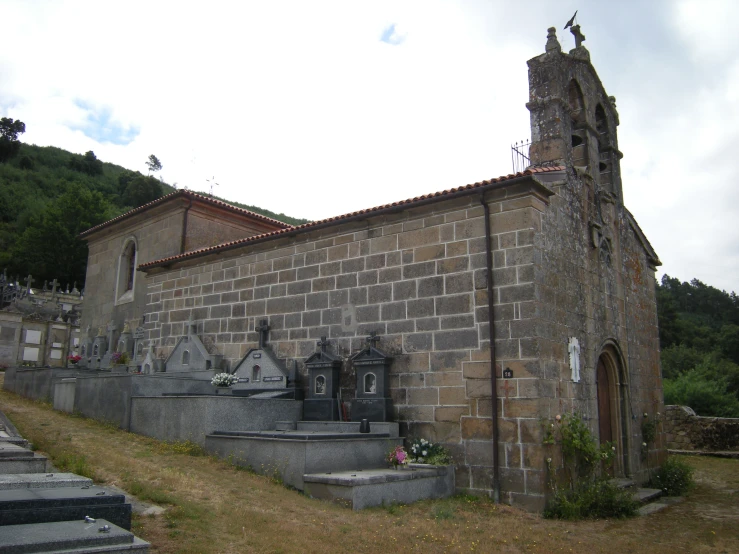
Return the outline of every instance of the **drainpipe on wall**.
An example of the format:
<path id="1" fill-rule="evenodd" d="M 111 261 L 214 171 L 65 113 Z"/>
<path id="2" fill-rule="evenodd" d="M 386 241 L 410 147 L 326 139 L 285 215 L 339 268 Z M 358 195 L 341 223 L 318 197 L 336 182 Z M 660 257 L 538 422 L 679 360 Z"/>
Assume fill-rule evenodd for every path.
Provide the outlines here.
<path id="1" fill-rule="evenodd" d="M 185 252 L 186 241 L 187 231 L 188 213 L 192 205 L 192 198 L 189 198 L 189 203 L 184 212 L 183 219 L 183 224 L 181 238 L 180 254 Z"/>
<path id="2" fill-rule="evenodd" d="M 484 199 L 484 194 L 480 194 L 480 201 L 484 209 L 485 232 L 486 267 L 487 294 L 488 300 L 489 335 L 490 351 L 491 390 L 493 440 L 493 454 L 492 458 L 493 468 L 493 495 L 495 504 L 500 502 L 499 451 L 499 440 L 497 406 L 497 381 L 495 347 L 494 315 L 493 310 L 494 305 L 493 288 L 493 258 L 491 240 L 490 211 L 488 205 Z"/>

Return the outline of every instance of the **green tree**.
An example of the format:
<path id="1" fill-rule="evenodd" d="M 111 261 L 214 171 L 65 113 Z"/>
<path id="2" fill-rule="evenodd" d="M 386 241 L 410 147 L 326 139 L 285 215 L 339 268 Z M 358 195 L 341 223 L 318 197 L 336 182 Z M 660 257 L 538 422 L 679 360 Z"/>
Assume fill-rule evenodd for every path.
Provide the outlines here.
<path id="1" fill-rule="evenodd" d="M 148 176 L 139 175 L 127 181 L 126 187 L 123 193 L 122 198 L 126 205 L 136 208 L 152 201 L 162 196 L 162 188 L 159 182 L 156 178 Z"/>
<path id="2" fill-rule="evenodd" d="M 19 238 L 13 249 L 13 259 L 15 266 L 31 273 L 39 280 L 49 280 L 56 278 L 63 282 L 71 282 L 84 283 L 87 259 L 87 243 L 77 237 L 81 232 L 105 221 L 114 216 L 116 212 L 100 193 L 89 190 L 79 183 L 68 184 L 65 192 L 47 205 L 45 209 L 32 218 L 31 223 Z"/>
<path id="3" fill-rule="evenodd" d="M 5 162 L 16 156 L 20 149 L 21 144 L 17 136 L 25 132 L 25 124 L 19 120 L 15 120 L 5 117 L 0 119 L 0 162 Z"/>
<path id="4" fill-rule="evenodd" d="M 92 176 L 96 176 L 103 175 L 103 162 L 98 159 L 97 158 L 93 151 L 87 151 L 84 156 L 73 155 L 70 159 L 68 163 L 69 168 L 86 174 Z"/>
<path id="5" fill-rule="evenodd" d="M 162 164 L 156 156 L 152 154 L 149 157 L 146 163 L 147 167 L 148 167 L 149 173 L 159 171 L 163 168 Z"/>
<path id="6" fill-rule="evenodd" d="M 739 401 L 735 395 L 727 391 L 726 382 L 719 380 L 708 380 L 703 372 L 693 369 L 680 375 L 675 379 L 665 379 L 663 384 L 664 388 L 665 403 L 689 406 L 699 415 L 721 417 L 739 417 Z"/>

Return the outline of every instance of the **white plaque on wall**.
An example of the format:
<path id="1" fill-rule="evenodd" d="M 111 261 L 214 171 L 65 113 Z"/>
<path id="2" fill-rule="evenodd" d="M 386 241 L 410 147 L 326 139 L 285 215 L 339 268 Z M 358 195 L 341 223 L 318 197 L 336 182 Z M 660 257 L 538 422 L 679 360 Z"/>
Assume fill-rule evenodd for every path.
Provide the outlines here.
<path id="1" fill-rule="evenodd" d="M 52 345 L 53 348 L 60 348 L 62 347 L 62 343 L 57 342 L 53 342 Z"/>
<path id="2" fill-rule="evenodd" d="M 73 345 L 74 347 L 78 347 L 80 343 L 80 339 L 77 337 L 76 336 L 73 340 Z"/>
<path id="3" fill-rule="evenodd" d="M 29 361 L 34 362 L 38 361 L 39 348 L 28 347 L 24 347 L 23 356 L 23 361 Z"/>
<path id="4" fill-rule="evenodd" d="M 50 358 L 56 360 L 58 360 L 62 358 L 62 351 L 60 350 L 53 350 L 53 348 L 50 352 Z"/>
<path id="5" fill-rule="evenodd" d="M 41 332 L 36 330 L 26 329 L 26 335 L 25 342 L 31 344 L 41 344 Z"/>

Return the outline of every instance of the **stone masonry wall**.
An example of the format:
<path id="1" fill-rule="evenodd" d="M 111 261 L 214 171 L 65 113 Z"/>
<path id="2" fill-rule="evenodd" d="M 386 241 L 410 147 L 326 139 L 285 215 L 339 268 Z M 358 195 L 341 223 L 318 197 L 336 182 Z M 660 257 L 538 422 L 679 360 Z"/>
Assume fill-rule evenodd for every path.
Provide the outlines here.
<path id="1" fill-rule="evenodd" d="M 148 277 L 147 332 L 156 353 L 168 354 L 192 316 L 205 345 L 224 355 L 227 366 L 231 368 L 258 339 L 253 330 L 258 319 L 267 318 L 271 327 L 270 341 L 278 356 L 300 362 L 316 350 L 316 342 L 323 334 L 329 338 L 331 350 L 346 359 L 363 347 L 365 335 L 374 330 L 383 336 L 379 347 L 395 357 L 391 371 L 391 391 L 396 416 L 406 437 L 421 436 L 448 445 L 457 462 L 457 487 L 486 494 L 492 487 L 492 418 L 484 216 L 478 196 L 435 203 L 393 214 L 245 247 L 241 251 L 199 260 Z M 527 399 L 537 388 L 535 375 L 526 375 L 525 362 L 536 329 L 530 320 L 534 301 L 534 241 L 546 203 L 533 179 L 486 193 L 491 213 L 497 351 L 518 374 L 500 385 L 499 394 L 506 393 L 498 408 L 507 418 L 501 429 L 500 451 L 502 487 L 516 493 L 509 501 L 524 503 L 529 494 L 542 495 L 542 479 L 525 480 L 531 464 L 517 442 L 519 418 L 534 418 L 536 407 Z M 346 363 L 342 373 L 342 397 L 351 398 L 355 384 L 353 371 Z"/>
<path id="2" fill-rule="evenodd" d="M 722 418 L 697 416 L 693 410 L 686 406 L 678 406 L 673 405 L 665 407 L 665 417 L 663 422 L 666 444 L 667 448 L 673 450 L 700 451 L 739 451 L 739 418 Z"/>

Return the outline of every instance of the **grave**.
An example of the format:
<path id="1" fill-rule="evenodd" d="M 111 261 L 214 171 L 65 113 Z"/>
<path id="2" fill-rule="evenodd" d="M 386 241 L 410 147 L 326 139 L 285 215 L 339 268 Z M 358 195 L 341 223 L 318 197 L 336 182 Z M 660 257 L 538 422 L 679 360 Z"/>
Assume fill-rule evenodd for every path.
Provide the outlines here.
<path id="1" fill-rule="evenodd" d="M 303 421 L 314 421 L 337 420 L 341 419 L 339 412 L 340 406 L 337 397 L 339 389 L 339 376 L 342 364 L 342 359 L 327 351 L 328 342 L 324 336 L 317 344 L 321 348 L 304 361 L 308 369 L 309 379 L 308 396 L 303 403 Z"/>
<path id="2" fill-rule="evenodd" d="M 289 372 L 284 364 L 274 353 L 267 343 L 268 335 L 270 328 L 266 320 L 262 320 L 256 330 L 259 334 L 259 344 L 257 348 L 251 348 L 237 365 L 232 374 L 239 380 L 231 387 L 232 395 L 237 396 L 247 396 L 261 398 L 289 398 L 297 400 L 302 399 L 302 389 L 297 387 L 295 366 Z"/>
<path id="3" fill-rule="evenodd" d="M 351 359 L 356 371 L 357 380 L 356 389 L 356 396 L 352 403 L 351 414 L 351 421 L 359 421 L 366 419 L 371 422 L 391 421 L 392 417 L 392 403 L 388 375 L 392 358 L 375 346 L 381 340 L 375 331 L 366 338 L 367 347 L 355 355 Z"/>
<path id="4" fill-rule="evenodd" d="M 187 321 L 187 335 L 180 337 L 165 363 L 165 371 L 169 373 L 174 372 L 188 372 L 208 370 L 217 370 L 221 368 L 223 356 L 219 354 L 211 354 L 204 345 L 197 334 L 197 326 L 191 319 Z"/>
<path id="5" fill-rule="evenodd" d="M 83 520 L 87 516 L 97 519 L 103 518 L 124 529 L 131 530 L 131 505 L 126 503 L 124 494 L 115 494 L 101 487 L 85 485 L 81 487 L 12 489 L 0 491 L 0 526 L 75 520 Z"/>

